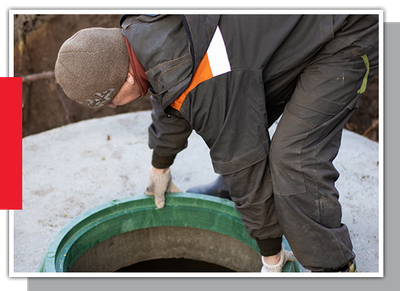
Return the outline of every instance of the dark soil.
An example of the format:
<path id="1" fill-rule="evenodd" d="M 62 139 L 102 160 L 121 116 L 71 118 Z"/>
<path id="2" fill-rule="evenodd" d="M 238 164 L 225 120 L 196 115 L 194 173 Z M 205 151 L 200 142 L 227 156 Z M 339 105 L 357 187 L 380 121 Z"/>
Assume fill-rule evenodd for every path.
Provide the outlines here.
<path id="1" fill-rule="evenodd" d="M 58 51 L 63 42 L 79 30 L 88 27 L 118 27 L 121 15 L 25 15 L 14 15 L 14 76 L 25 76 L 53 71 Z M 66 97 L 53 77 L 46 76 L 23 84 L 23 136 L 26 136 L 78 121 L 129 112 L 152 109 L 148 96 L 135 101 L 116 109 L 106 108 L 95 110 L 84 107 L 72 101 Z M 372 80 L 363 96 L 360 107 L 346 124 L 345 128 L 367 136 L 374 141 L 378 141 L 378 129 L 377 122 L 379 118 L 378 113 L 378 77 Z M 371 129 L 372 124 L 377 125 Z"/>

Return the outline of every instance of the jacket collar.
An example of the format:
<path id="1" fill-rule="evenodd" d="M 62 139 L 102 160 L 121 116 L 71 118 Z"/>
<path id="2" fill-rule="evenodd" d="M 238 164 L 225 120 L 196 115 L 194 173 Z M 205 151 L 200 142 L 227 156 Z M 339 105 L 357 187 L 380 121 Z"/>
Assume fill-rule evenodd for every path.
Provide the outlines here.
<path id="1" fill-rule="evenodd" d="M 130 62 L 136 82 L 138 83 L 141 93 L 142 96 L 145 96 L 150 87 L 150 84 L 148 79 L 145 73 L 145 71 L 143 67 L 139 61 L 135 53 L 129 43 L 126 37 L 125 38 L 125 39 L 128 51 Z"/>

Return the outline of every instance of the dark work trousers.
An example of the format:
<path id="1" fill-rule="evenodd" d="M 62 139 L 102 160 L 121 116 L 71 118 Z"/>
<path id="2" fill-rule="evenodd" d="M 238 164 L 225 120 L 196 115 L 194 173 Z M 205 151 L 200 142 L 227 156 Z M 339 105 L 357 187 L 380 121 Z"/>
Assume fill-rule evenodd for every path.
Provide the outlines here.
<path id="1" fill-rule="evenodd" d="M 280 115 L 272 109 L 282 110 L 276 104 L 287 103 L 270 144 L 269 156 L 256 164 L 238 172 L 224 176 L 225 181 L 229 184 L 232 198 L 251 237 L 256 239 L 260 248 L 260 253 L 265 256 L 276 254 L 280 249 L 269 247 L 279 241 L 283 233 L 286 237 L 295 256 L 304 267 L 313 271 L 325 271 L 342 267 L 355 258 L 353 251 L 348 229 L 341 221 L 341 206 L 338 200 L 339 194 L 334 184 L 339 175 L 332 162 L 337 155 L 340 145 L 343 126 L 357 107 L 365 84 L 378 72 L 378 46 L 377 41 L 372 45 L 365 36 L 357 38 L 357 33 L 348 32 L 340 34 L 323 48 L 309 61 L 271 81 L 265 83 L 267 108 L 271 109 L 270 115 Z"/>

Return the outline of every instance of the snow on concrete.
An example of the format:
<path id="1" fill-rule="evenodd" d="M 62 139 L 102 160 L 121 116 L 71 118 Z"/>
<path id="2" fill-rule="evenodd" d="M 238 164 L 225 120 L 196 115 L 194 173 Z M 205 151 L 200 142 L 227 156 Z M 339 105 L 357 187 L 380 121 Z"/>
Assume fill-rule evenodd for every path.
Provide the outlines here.
<path id="1" fill-rule="evenodd" d="M 89 120 L 65 126 L 27 137 L 23 139 L 23 210 L 10 212 L 14 223 L 13 253 L 15 273 L 23 273 L 36 272 L 52 239 L 71 219 L 92 208 L 115 199 L 143 193 L 146 186 L 152 153 L 147 144 L 147 128 L 151 121 L 149 110 Z M 379 272 L 379 144 L 349 131 L 344 131 L 341 149 L 335 163 L 341 175 L 336 185 L 341 194 L 340 200 L 343 208 L 343 222 L 349 227 L 357 257 L 357 264 L 360 272 Z M 195 185 L 209 183 L 217 177 L 212 168 L 208 149 L 197 133 L 190 135 L 188 148 L 179 154 L 171 169 L 175 184 L 183 191 Z"/>

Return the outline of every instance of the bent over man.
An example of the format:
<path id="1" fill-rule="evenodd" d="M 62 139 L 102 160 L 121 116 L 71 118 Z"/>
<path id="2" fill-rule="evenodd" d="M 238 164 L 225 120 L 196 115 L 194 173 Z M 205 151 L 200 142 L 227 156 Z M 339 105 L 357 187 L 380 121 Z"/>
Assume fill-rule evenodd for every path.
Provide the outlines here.
<path id="1" fill-rule="evenodd" d="M 121 19 L 121 29 L 92 28 L 80 31 L 64 43 L 60 50 L 56 64 L 56 78 L 68 97 L 86 106 L 94 108 L 123 105 L 151 91 L 152 117 L 153 122 L 149 129 L 149 145 L 153 150 L 152 165 L 146 194 L 155 196 L 156 207 L 163 208 L 165 191 L 174 189 L 170 169 L 177 154 L 187 146 L 187 138 L 194 129 L 204 140 L 209 148 L 214 169 L 229 187 L 229 194 L 241 216 L 249 235 L 257 241 L 265 272 L 280 272 L 285 262 L 293 259 L 293 254 L 282 248 L 282 234 L 286 237 L 297 260 L 307 269 L 317 272 L 355 272 L 355 256 L 347 227 L 341 223 L 341 206 L 338 200 L 339 195 L 334 185 L 339 175 L 332 163 L 338 152 L 343 126 L 356 108 L 368 82 L 378 71 L 378 15 L 291 15 L 124 15 Z M 271 140 L 267 128 L 281 116 L 274 136 Z"/>

